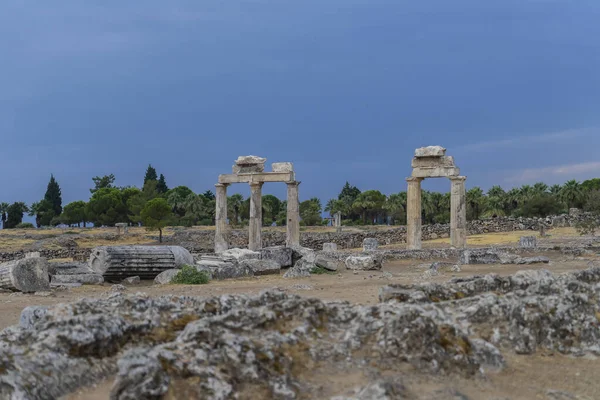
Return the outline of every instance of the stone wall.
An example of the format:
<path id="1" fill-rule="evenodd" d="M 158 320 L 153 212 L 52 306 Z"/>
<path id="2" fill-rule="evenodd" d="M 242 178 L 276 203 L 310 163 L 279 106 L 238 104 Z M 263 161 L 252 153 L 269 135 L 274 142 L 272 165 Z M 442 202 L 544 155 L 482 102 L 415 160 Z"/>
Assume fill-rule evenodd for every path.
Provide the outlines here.
<path id="1" fill-rule="evenodd" d="M 91 252 L 91 249 L 54 249 L 50 250 L 38 250 L 40 256 L 49 259 L 68 258 L 72 258 L 77 261 L 87 261 Z M 0 252 L 0 262 L 4 262 L 9 261 L 20 259 L 25 257 L 25 254 L 30 251 L 26 251 L 20 250 L 21 251 L 9 252 Z"/>
<path id="2" fill-rule="evenodd" d="M 300 245 L 318 250 L 322 248 L 323 243 L 336 243 L 339 249 L 360 248 L 364 239 L 368 237 L 377 239 L 380 245 L 406 243 L 406 226 L 401 226 L 394 228 L 355 232 L 301 232 Z M 555 227 L 573 226 L 576 222 L 582 219 L 586 215 L 561 215 L 542 218 L 525 218 L 501 217 L 492 219 L 471 221 L 467 223 L 467 230 L 469 235 L 493 232 L 508 232 L 524 230 L 538 231 L 541 223 L 548 228 Z M 198 231 L 182 230 L 177 232 L 167 240 L 172 244 L 180 245 L 193 252 L 212 252 L 214 233 L 210 231 Z M 423 225 L 422 230 L 423 240 L 427 240 L 450 237 L 450 224 L 436 224 L 434 225 Z M 230 247 L 247 247 L 248 243 L 247 229 L 228 231 L 228 241 Z M 281 245 L 285 245 L 285 232 L 278 232 L 263 230 L 262 237 L 264 247 Z"/>

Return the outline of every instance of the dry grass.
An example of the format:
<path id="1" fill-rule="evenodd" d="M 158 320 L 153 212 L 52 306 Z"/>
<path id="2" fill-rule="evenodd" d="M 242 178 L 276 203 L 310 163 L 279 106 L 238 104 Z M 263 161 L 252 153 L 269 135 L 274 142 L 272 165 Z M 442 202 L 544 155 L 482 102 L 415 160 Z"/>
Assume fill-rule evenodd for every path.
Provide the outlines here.
<path id="1" fill-rule="evenodd" d="M 468 236 L 467 241 L 469 245 L 478 246 L 507 245 L 517 244 L 521 236 L 539 236 L 539 233 L 529 230 L 521 231 L 489 233 Z M 547 232 L 550 237 L 575 237 L 579 236 L 574 228 L 567 227 L 569 228 L 557 228 L 547 231 Z M 430 240 L 426 243 L 433 244 L 450 244 L 450 238 L 439 238 L 441 239 Z"/>

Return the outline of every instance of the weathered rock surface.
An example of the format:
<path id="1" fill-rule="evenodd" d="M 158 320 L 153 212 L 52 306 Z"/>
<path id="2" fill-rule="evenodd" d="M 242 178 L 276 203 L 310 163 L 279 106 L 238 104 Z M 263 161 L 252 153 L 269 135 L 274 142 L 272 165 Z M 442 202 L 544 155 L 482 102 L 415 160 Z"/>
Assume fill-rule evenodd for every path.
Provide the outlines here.
<path id="1" fill-rule="evenodd" d="M 322 254 L 318 254 L 315 259 L 315 260 L 314 264 L 318 267 L 319 267 L 323 268 L 329 271 L 337 271 L 339 267 L 339 262 L 336 260 L 326 256 Z"/>
<path id="2" fill-rule="evenodd" d="M 240 156 L 235 160 L 235 164 L 241 166 L 252 165 L 263 164 L 265 163 L 267 159 L 262 157 L 251 155 L 247 155 L 249 156 Z"/>
<path id="3" fill-rule="evenodd" d="M 378 242 L 377 239 L 373 238 L 365 238 L 363 241 L 363 251 L 372 251 L 377 250 L 378 246 Z"/>
<path id="4" fill-rule="evenodd" d="M 68 275 L 56 275 L 52 276 L 51 281 L 51 285 L 66 284 L 71 284 L 76 283 L 90 285 L 99 285 L 104 283 L 104 279 L 102 275 L 96 274 L 72 274 Z"/>
<path id="5" fill-rule="evenodd" d="M 337 244 L 335 243 L 323 243 L 322 250 L 326 252 L 333 252 L 337 251 Z"/>
<path id="6" fill-rule="evenodd" d="M 239 261 L 253 259 L 258 259 L 261 257 L 261 253 L 247 249 L 236 248 L 232 248 L 224 251 L 219 254 L 222 258 L 227 259 L 232 259 L 236 261 Z"/>
<path id="7" fill-rule="evenodd" d="M 155 276 L 154 283 L 157 284 L 162 285 L 166 284 L 170 284 L 173 278 L 178 274 L 180 270 L 178 269 L 172 269 L 161 272 L 159 275 Z"/>
<path id="8" fill-rule="evenodd" d="M 129 277 L 123 280 L 122 283 L 122 284 L 127 285 L 136 285 L 140 284 L 141 281 L 139 276 L 132 276 L 134 277 Z"/>
<path id="9" fill-rule="evenodd" d="M 281 267 L 279 263 L 273 260 L 248 259 L 243 261 L 239 262 L 238 267 L 245 270 L 248 268 L 253 271 L 253 275 L 262 275 L 279 274 L 281 270 Z"/>
<path id="10" fill-rule="evenodd" d="M 276 262 L 283 268 L 292 267 L 292 249 L 288 247 L 284 246 L 274 246 L 272 247 L 265 247 L 260 250 L 260 258 L 264 260 L 272 260 Z"/>
<path id="11" fill-rule="evenodd" d="M 179 268 L 184 265 L 193 265 L 194 261 L 193 257 L 187 250 L 182 247 L 176 246 L 106 246 L 93 249 L 88 262 L 91 269 L 96 273 L 102 275 L 107 281 L 120 281 L 128 277 L 134 276 L 138 276 L 143 279 L 153 279 L 162 272 L 169 269 Z"/>
<path id="12" fill-rule="evenodd" d="M 346 268 L 352 270 L 379 270 L 383 267 L 381 261 L 378 257 L 370 255 L 357 255 L 355 256 L 350 256 L 346 258 L 345 263 Z"/>
<path id="13" fill-rule="evenodd" d="M 315 263 L 307 260 L 307 259 L 302 258 L 296 262 L 293 267 L 287 270 L 283 277 L 284 278 L 294 278 L 305 277 L 310 276 L 312 271 L 317 267 Z"/>
<path id="14" fill-rule="evenodd" d="M 294 266 L 299 259 L 303 259 L 308 262 L 314 263 L 316 256 L 316 252 L 312 249 L 300 246 L 292 246 L 292 261 Z"/>
<path id="15" fill-rule="evenodd" d="M 494 249 L 466 249 L 461 252 L 460 257 L 460 264 L 464 265 L 471 264 L 507 264 L 514 263 L 518 256 L 510 254 L 505 251 Z"/>
<path id="16" fill-rule="evenodd" d="M 427 146 L 425 147 L 417 148 L 415 151 L 415 157 L 419 158 L 420 157 L 440 157 L 445 155 L 446 150 L 444 147 L 440 146 Z"/>
<path id="17" fill-rule="evenodd" d="M 537 245 L 537 238 L 534 236 L 521 236 L 519 242 L 519 247 L 524 248 L 535 248 Z"/>
<path id="18" fill-rule="evenodd" d="M 45 258 L 33 257 L 0 264 L 0 289 L 7 289 L 12 291 L 29 292 L 46 291 L 50 289 L 48 269 L 48 263 Z"/>
<path id="19" fill-rule="evenodd" d="M 255 275 L 254 272 L 248 265 L 243 265 L 232 259 L 224 259 L 219 256 L 203 256 L 200 260 L 196 262 L 196 268 L 200 271 L 205 271 L 210 274 L 211 279 L 219 280 L 241 278 Z"/>

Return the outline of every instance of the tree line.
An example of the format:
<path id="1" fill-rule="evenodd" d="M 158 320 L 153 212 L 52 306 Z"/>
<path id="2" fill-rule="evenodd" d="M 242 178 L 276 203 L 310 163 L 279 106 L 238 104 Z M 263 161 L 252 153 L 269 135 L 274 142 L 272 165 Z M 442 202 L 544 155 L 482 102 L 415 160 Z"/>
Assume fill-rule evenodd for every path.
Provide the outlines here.
<path id="1" fill-rule="evenodd" d="M 76 225 L 113 226 L 121 221 L 157 229 L 162 233 L 162 227 L 167 225 L 178 226 L 215 225 L 215 196 L 210 189 L 198 195 L 184 185 L 169 189 L 163 174 L 158 175 L 156 169 L 149 164 L 140 188 L 131 186 L 119 187 L 114 185 L 115 178 L 113 174 L 93 177 L 90 200 L 71 202 L 63 207 L 61 189 L 55 177 L 51 176 L 43 199 L 28 206 L 25 202 L 0 203 L 0 214 L 3 228 L 28 227 L 22 222 L 25 212 L 35 218 L 36 226 Z M 540 217 L 568 212 L 569 208 L 576 207 L 587 211 L 600 212 L 600 177 L 581 182 L 571 180 L 562 185 L 549 186 L 540 182 L 533 185 L 526 185 L 506 191 L 499 186 L 494 186 L 485 192 L 478 186 L 466 192 L 467 220 L 505 216 Z M 344 225 L 360 225 L 381 224 L 406 225 L 406 192 L 386 195 L 377 190 L 361 190 L 347 182 L 337 197 L 329 200 L 323 209 L 320 199 L 312 198 L 300 203 L 301 224 L 313 226 L 330 223 L 328 219 L 322 219 L 323 211 L 332 216 L 339 211 Z M 450 218 L 450 194 L 422 190 L 422 217 L 425 224 L 448 223 Z M 272 195 L 263 195 L 262 200 L 264 226 L 285 226 L 287 203 Z M 228 196 L 228 214 L 230 226 L 240 227 L 248 224 L 250 211 L 250 199 L 238 194 Z"/>

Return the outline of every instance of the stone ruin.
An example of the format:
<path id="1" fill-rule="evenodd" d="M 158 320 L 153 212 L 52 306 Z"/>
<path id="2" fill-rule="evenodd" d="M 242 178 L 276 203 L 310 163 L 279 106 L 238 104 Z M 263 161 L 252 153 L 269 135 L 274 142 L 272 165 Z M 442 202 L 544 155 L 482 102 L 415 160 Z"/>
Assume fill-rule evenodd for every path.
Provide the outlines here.
<path id="1" fill-rule="evenodd" d="M 267 182 L 284 182 L 287 186 L 287 208 L 286 243 L 288 247 L 299 245 L 300 234 L 299 223 L 299 206 L 298 187 L 300 182 L 296 181 L 292 162 L 286 162 L 273 163 L 271 172 L 264 172 L 265 158 L 254 156 L 239 156 L 232 168 L 232 174 L 220 174 L 216 185 L 216 223 L 214 244 L 216 253 L 220 253 L 228 249 L 229 245 L 226 237 L 227 223 L 227 186 L 236 183 L 249 183 L 251 190 L 250 204 L 249 243 L 248 248 L 255 251 L 262 248 L 261 228 L 262 224 L 262 185 Z"/>
<path id="2" fill-rule="evenodd" d="M 408 183 L 407 198 L 407 248 L 412 249 L 422 249 L 422 228 L 421 183 L 425 178 L 446 177 L 451 180 L 451 213 L 450 228 L 451 246 L 458 248 L 466 248 L 466 238 L 467 234 L 465 176 L 460 176 L 460 169 L 455 165 L 453 156 L 445 156 L 446 149 L 440 146 L 429 146 L 416 149 L 412 164 L 412 176 L 406 179 Z"/>

